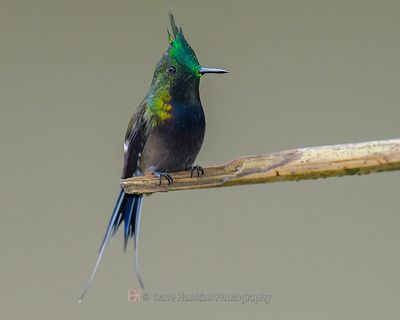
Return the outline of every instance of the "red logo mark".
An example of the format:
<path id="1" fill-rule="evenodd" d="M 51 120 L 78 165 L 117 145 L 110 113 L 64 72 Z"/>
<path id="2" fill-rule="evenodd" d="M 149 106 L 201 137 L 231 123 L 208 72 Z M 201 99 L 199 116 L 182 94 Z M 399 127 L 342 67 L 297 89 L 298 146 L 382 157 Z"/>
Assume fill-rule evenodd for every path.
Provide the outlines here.
<path id="1" fill-rule="evenodd" d="M 134 289 L 130 289 L 128 292 L 128 301 L 132 303 L 137 303 L 135 302 L 140 301 L 140 290 Z"/>

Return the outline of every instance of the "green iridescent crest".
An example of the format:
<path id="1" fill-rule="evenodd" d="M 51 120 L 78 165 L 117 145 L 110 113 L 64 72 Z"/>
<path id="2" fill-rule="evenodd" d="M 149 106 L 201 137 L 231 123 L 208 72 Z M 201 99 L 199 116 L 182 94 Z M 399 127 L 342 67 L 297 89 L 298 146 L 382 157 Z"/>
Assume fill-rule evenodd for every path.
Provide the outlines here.
<path id="1" fill-rule="evenodd" d="M 172 34 L 172 36 L 168 29 L 168 32 L 170 47 L 168 51 L 170 58 L 175 59 L 179 63 L 183 65 L 194 73 L 200 77 L 199 71 L 201 67 L 193 50 L 188 43 L 184 37 L 182 29 L 177 27 L 175 23 L 174 18 L 171 12 L 169 12 Z"/>

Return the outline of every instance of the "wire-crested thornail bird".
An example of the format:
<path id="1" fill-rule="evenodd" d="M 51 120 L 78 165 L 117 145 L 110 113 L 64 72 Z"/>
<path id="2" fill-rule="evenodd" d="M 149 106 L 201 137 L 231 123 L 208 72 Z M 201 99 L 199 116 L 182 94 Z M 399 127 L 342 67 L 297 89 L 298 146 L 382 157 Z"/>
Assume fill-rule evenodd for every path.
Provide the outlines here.
<path id="1" fill-rule="evenodd" d="M 227 73 L 226 69 L 206 68 L 200 65 L 193 50 L 186 40 L 181 29 L 176 26 L 172 12 L 169 13 L 172 33 L 167 29 L 168 33 L 169 47 L 157 64 L 149 91 L 130 121 L 126 133 L 124 147 L 124 162 L 122 178 L 126 178 L 150 172 L 158 177 L 160 184 L 164 177 L 168 183 L 174 182 L 168 172 L 187 170 L 197 173 L 197 177 L 204 172 L 200 166 L 192 166 L 201 147 L 205 131 L 205 118 L 199 94 L 199 84 L 201 76 L 207 73 Z M 114 235 L 119 227 L 123 222 L 124 242 L 125 251 L 129 238 L 133 238 L 136 273 L 140 286 L 144 288 L 140 273 L 138 250 L 139 231 L 143 198 L 141 194 L 127 194 L 121 190 L 112 215 L 100 247 L 96 263 L 86 287 L 81 297 L 80 302 L 91 285 L 107 244 Z"/>

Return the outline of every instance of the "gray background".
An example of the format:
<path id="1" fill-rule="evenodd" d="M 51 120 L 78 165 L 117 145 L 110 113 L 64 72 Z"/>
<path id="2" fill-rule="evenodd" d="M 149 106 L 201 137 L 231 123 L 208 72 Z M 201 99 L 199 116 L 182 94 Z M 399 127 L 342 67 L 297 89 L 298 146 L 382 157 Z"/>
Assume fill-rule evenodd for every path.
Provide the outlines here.
<path id="1" fill-rule="evenodd" d="M 263 317 L 278 319 L 399 319 L 400 277 L 398 190 L 400 175 L 396 172 L 357 177 L 161 194 L 145 199 L 142 225 L 141 252 L 143 275 L 148 293 L 254 293 L 265 292 L 273 295 L 270 304 L 210 303 L 156 303 L 151 301 L 130 304 L 127 299 L 128 289 L 137 287 L 131 254 L 123 255 L 120 235 L 108 249 L 91 290 L 81 306 L 77 300 L 88 278 L 117 194 L 122 161 L 122 142 L 129 117 L 147 91 L 155 64 L 167 47 L 167 13 L 169 4 L 203 65 L 228 68 L 231 72 L 225 76 L 210 75 L 202 79 L 201 94 L 207 118 L 207 134 L 197 163 L 208 165 L 224 162 L 241 155 L 256 154 L 296 147 L 399 137 L 400 65 L 400 5 L 398 1 L 30 1 L 1 1 L 0 6 L 0 178 L 0 253 L 0 317 L 6 319 L 127 319 L 151 318 L 184 319 Z"/>

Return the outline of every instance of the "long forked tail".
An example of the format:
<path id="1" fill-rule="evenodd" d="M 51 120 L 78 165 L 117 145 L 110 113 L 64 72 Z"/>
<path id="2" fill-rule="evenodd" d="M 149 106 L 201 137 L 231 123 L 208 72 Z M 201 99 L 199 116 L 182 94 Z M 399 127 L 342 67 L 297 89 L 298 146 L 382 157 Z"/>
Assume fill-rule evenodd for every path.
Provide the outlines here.
<path id="1" fill-rule="evenodd" d="M 113 238 L 120 225 L 124 222 L 123 230 L 124 232 L 124 250 L 125 252 L 129 238 L 133 238 L 134 242 L 135 269 L 138 280 L 142 289 L 144 288 L 143 282 L 140 275 L 140 267 L 138 251 L 138 245 L 140 224 L 143 195 L 137 195 L 127 194 L 121 189 L 117 202 L 110 220 L 100 247 L 95 265 L 88 282 L 78 302 L 81 303 L 88 290 L 90 289 L 101 260 L 103 256 L 105 248 L 111 238 Z"/>

